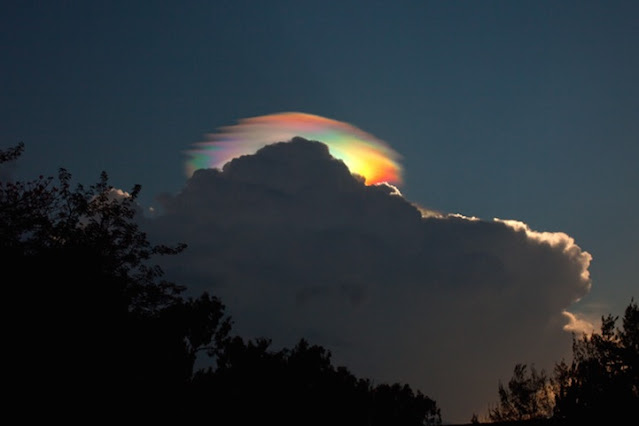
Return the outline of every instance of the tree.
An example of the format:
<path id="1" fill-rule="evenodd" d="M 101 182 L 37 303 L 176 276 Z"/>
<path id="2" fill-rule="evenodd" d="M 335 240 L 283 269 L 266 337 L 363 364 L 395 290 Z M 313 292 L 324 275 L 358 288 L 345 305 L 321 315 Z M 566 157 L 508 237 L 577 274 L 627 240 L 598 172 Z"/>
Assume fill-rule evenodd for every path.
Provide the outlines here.
<path id="1" fill-rule="evenodd" d="M 435 402 L 418 391 L 414 392 L 408 385 L 384 384 L 373 386 L 369 380 L 358 378 L 343 366 L 335 367 L 331 361 L 331 353 L 321 346 L 312 345 L 302 338 L 291 350 L 286 348 L 276 351 L 270 349 L 271 341 L 266 339 L 250 340 L 246 342 L 240 337 L 233 337 L 219 358 L 218 368 L 197 372 L 194 382 L 199 389 L 197 395 L 215 403 L 217 413 L 234 424 L 252 424 L 259 423 L 287 425 L 311 425 L 346 424 L 354 426 L 393 425 L 419 426 L 441 424 L 441 414 Z"/>
<path id="2" fill-rule="evenodd" d="M 611 315 L 602 317 L 601 332 L 583 336 L 578 340 L 573 334 L 573 361 L 568 365 L 564 360 L 557 364 L 555 370 L 556 395 L 555 418 L 578 421 L 615 421 L 625 419 L 639 421 L 636 408 L 639 404 L 639 380 L 638 376 L 639 362 L 639 315 L 637 305 L 632 299 L 625 311 L 622 330 L 615 327 L 618 318 Z"/>
<path id="3" fill-rule="evenodd" d="M 585 423 L 598 423 L 607 424 L 620 422 L 627 423 L 629 419 L 632 424 L 639 422 L 637 408 L 639 404 L 639 312 L 636 302 L 632 299 L 625 311 L 621 330 L 615 326 L 619 318 L 608 315 L 602 317 L 601 331 L 577 338 L 573 333 L 573 360 L 568 364 L 564 359 L 555 365 L 553 378 L 548 379 L 543 372 L 539 375 L 533 368 L 528 375 L 525 364 L 517 364 L 507 389 L 499 383 L 500 404 L 495 408 L 489 410 L 489 420 L 494 421 L 517 421 L 521 420 L 551 418 L 555 421 L 578 424 Z"/>
<path id="4" fill-rule="evenodd" d="M 513 377 L 509 380 L 507 389 L 500 381 L 498 390 L 500 402 L 498 406 L 489 410 L 489 418 L 492 422 L 534 420 L 549 418 L 552 414 L 552 391 L 550 386 L 550 382 L 544 371 L 537 372 L 533 364 L 528 371 L 527 364 L 517 364 L 514 369 Z"/>
<path id="5" fill-rule="evenodd" d="M 14 378 L 12 392 L 56 410 L 68 411 L 79 405 L 94 405 L 114 411 L 124 406 L 161 405 L 190 383 L 197 354 L 217 355 L 227 340 L 231 323 L 220 300 L 205 293 L 196 299 L 183 298 L 184 288 L 164 279 L 162 269 L 151 261 L 157 256 L 179 254 L 186 246 L 182 244 L 173 247 L 151 244 L 136 222 L 136 200 L 141 188 L 138 184 L 128 193 L 112 188 L 104 171 L 97 183 L 87 188 L 80 184 L 73 188 L 70 173 L 61 168 L 57 179 L 41 176 L 31 181 L 0 181 L 0 254 L 3 266 L 5 300 L 11 302 L 12 316 L 5 319 L 5 344 L 9 348 L 7 365 Z M 0 163 L 17 160 L 25 146 L 21 144 L 0 153 Z"/>

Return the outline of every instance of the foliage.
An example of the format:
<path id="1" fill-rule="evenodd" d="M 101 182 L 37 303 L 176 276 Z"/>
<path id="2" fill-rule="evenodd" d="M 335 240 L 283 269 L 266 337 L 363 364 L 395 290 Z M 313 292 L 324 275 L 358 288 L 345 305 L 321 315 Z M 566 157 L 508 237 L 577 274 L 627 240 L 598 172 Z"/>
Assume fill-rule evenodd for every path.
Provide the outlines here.
<path id="1" fill-rule="evenodd" d="M 513 377 L 509 380 L 507 389 L 500 381 L 499 386 L 499 394 L 500 402 L 498 406 L 489 410 L 489 419 L 494 422 L 513 421 L 534 420 L 551 417 L 552 411 L 552 391 L 549 384 L 549 381 L 544 371 L 538 372 L 533 365 L 528 372 L 528 366 L 524 364 L 517 364 L 514 369 Z"/>
<path id="2" fill-rule="evenodd" d="M 152 245 L 134 220 L 137 213 L 136 200 L 141 188 L 136 185 L 129 194 L 109 186 L 107 174 L 102 173 L 98 182 L 87 188 L 82 185 L 72 186 L 70 173 L 61 168 L 57 179 L 41 177 L 31 181 L 0 181 L 0 252 L 3 262 L 5 300 L 10 300 L 19 326 L 7 330 L 10 364 L 21 367 L 16 371 L 19 378 L 13 385 L 27 393 L 34 393 L 33 383 L 39 383 L 37 390 L 50 403 L 63 399 L 90 404 L 105 404 L 104 396 L 117 394 L 124 400 L 144 399 L 148 395 L 160 395 L 165 389 L 176 389 L 189 383 L 197 353 L 215 355 L 225 343 L 230 330 L 230 321 L 220 300 L 205 293 L 194 300 L 182 297 L 184 288 L 164 279 L 162 269 L 150 261 L 157 256 L 178 254 L 185 246 Z M 0 162 L 17 160 L 23 150 L 23 144 L 0 153 Z"/>
<path id="3" fill-rule="evenodd" d="M 524 364 L 516 364 L 513 375 L 506 389 L 500 382 L 499 389 L 500 404 L 495 408 L 489 410 L 489 419 L 494 422 L 542 419 L 579 424 L 593 422 L 597 423 L 632 422 L 636 423 L 639 419 L 637 408 L 639 404 L 639 310 L 632 299 L 625 312 L 622 322 L 622 330 L 616 327 L 617 318 L 610 315 L 602 317 L 601 333 L 584 334 L 580 339 L 573 335 L 573 360 L 569 363 L 563 360 L 556 364 L 553 377 L 549 378 L 543 373 L 538 374 L 533 368 L 528 375 Z"/>
<path id="4" fill-rule="evenodd" d="M 618 318 L 611 315 L 602 317 L 601 333 L 594 333 L 590 335 L 583 335 L 579 340 L 573 335 L 573 360 L 569 365 L 564 361 L 557 364 L 555 371 L 556 395 L 555 418 L 579 421 L 612 421 L 624 419 L 639 420 L 636 408 L 639 404 L 639 341 L 638 337 L 639 319 L 637 305 L 632 299 L 625 311 L 622 330 L 615 327 Z"/>
<path id="5" fill-rule="evenodd" d="M 210 393 L 208 399 L 216 401 L 216 409 L 224 413 L 223 417 L 230 418 L 237 424 L 251 424 L 261 422 L 290 425 L 294 424 L 317 425 L 334 424 L 363 425 L 428 425 L 441 424 L 441 416 L 435 402 L 418 391 L 414 392 L 408 385 L 392 384 L 373 385 L 369 380 L 356 378 L 347 368 L 332 366 L 330 352 L 320 346 L 312 345 L 302 338 L 293 349 L 270 350 L 270 340 L 260 339 L 246 342 L 238 336 L 229 342 L 219 360 L 218 368 L 198 372 L 194 380 L 196 384 Z"/>

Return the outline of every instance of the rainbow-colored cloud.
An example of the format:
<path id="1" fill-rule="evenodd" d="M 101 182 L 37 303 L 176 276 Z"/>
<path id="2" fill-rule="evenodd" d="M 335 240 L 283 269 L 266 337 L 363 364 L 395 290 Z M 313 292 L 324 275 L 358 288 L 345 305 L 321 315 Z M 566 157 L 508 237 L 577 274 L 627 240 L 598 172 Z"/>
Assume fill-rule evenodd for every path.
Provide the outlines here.
<path id="1" fill-rule="evenodd" d="M 222 127 L 218 133 L 207 135 L 207 141 L 196 143 L 195 148 L 186 152 L 190 157 L 186 164 L 187 175 L 191 176 L 195 170 L 203 168 L 220 168 L 229 161 L 240 156 L 254 153 L 265 145 L 278 142 L 286 142 L 297 136 L 310 140 L 323 142 L 327 145 L 332 156 L 343 161 L 351 172 L 365 178 L 365 184 L 370 185 L 385 182 L 397 185 L 402 183 L 401 168 L 398 162 L 400 155 L 385 142 L 347 123 L 315 115 L 297 112 L 285 112 L 239 120 L 238 125 Z"/>

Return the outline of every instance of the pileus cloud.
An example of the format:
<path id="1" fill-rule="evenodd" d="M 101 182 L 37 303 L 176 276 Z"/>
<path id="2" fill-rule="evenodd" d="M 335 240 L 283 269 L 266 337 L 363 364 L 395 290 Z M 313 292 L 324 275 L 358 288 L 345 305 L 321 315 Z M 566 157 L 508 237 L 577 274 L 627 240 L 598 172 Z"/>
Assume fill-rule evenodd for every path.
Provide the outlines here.
<path id="1" fill-rule="evenodd" d="M 266 146 L 254 154 L 232 160 L 221 169 L 196 170 L 179 193 L 162 198 L 163 214 L 149 221 L 150 234 L 164 242 L 186 242 L 189 248 L 163 265 L 169 277 L 196 294 L 205 290 L 222 298 L 234 320 L 236 332 L 245 337 L 270 337 L 276 346 L 291 346 L 302 336 L 333 351 L 334 360 L 359 375 L 382 381 L 409 383 L 437 401 L 446 420 L 466 422 L 496 400 L 498 380 L 508 379 L 515 363 L 523 362 L 550 367 L 570 352 L 570 335 L 565 332 L 570 306 L 588 292 L 591 284 L 588 271 L 591 256 L 564 233 L 535 232 L 522 222 L 509 220 L 484 220 L 444 214 L 424 214 L 389 185 L 366 186 L 362 178 L 351 174 L 345 164 L 331 156 L 326 144 L 296 138 L 291 141 Z"/>

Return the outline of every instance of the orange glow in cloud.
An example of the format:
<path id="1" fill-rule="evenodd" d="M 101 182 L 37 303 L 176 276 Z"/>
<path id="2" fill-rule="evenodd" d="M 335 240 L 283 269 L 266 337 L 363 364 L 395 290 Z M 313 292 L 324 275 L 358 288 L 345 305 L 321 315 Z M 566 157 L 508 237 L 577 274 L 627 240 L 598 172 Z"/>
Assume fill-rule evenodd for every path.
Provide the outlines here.
<path id="1" fill-rule="evenodd" d="M 195 148 L 189 151 L 190 158 L 187 162 L 186 167 L 189 176 L 196 170 L 202 168 L 220 168 L 229 161 L 242 155 L 252 154 L 264 146 L 273 143 L 290 141 L 295 135 L 310 140 L 323 142 L 327 145 L 332 156 L 343 161 L 351 172 L 365 178 L 365 184 L 370 185 L 385 182 L 397 185 L 402 183 L 401 168 L 398 162 L 401 156 L 386 143 L 350 124 L 315 115 L 296 112 L 286 112 L 238 120 L 238 125 L 222 127 L 218 133 L 208 135 L 208 140 L 195 144 Z"/>

